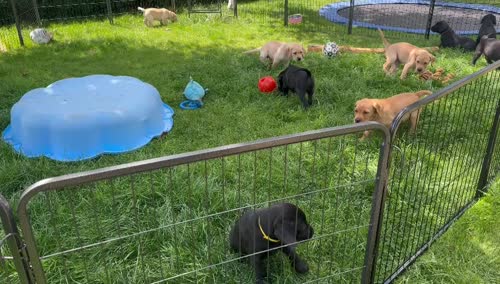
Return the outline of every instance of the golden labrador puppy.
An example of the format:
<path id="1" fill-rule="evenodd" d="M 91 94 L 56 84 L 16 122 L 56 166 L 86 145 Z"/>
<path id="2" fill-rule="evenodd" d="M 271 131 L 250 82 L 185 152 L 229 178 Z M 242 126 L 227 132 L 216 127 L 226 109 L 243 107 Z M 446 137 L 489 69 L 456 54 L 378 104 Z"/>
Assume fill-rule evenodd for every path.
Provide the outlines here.
<path id="1" fill-rule="evenodd" d="M 284 43 L 272 41 L 267 43 L 263 47 L 243 52 L 247 54 L 260 52 L 260 59 L 265 65 L 271 63 L 270 68 L 276 68 L 280 64 L 288 64 L 292 60 L 296 61 L 300 61 L 304 60 L 306 52 L 302 45 L 295 43 Z"/>
<path id="2" fill-rule="evenodd" d="M 357 123 L 369 121 L 375 121 L 381 123 L 390 128 L 393 121 L 396 117 L 398 113 L 406 107 L 416 102 L 424 96 L 432 94 L 432 92 L 427 90 L 423 90 L 415 93 L 403 93 L 384 99 L 370 99 L 366 98 L 356 102 L 354 111 L 355 115 L 354 122 Z M 412 133 L 415 131 L 421 110 L 416 110 L 402 118 L 405 120 L 410 120 L 411 127 L 410 129 Z M 362 140 L 368 137 L 370 132 L 365 130 Z"/>
<path id="3" fill-rule="evenodd" d="M 390 44 L 386 39 L 382 31 L 378 29 L 384 45 L 386 61 L 383 67 L 384 72 L 388 75 L 394 74 L 399 66 L 399 64 L 405 64 L 400 78 L 405 79 L 410 69 L 415 68 L 416 73 L 421 73 L 427 69 L 428 65 L 435 61 L 435 57 L 426 50 L 405 42 Z"/>
<path id="4" fill-rule="evenodd" d="M 138 10 L 143 12 L 144 16 L 144 22 L 146 26 L 151 27 L 153 26 L 155 20 L 159 21 L 163 25 L 167 25 L 168 21 L 176 22 L 177 21 L 177 17 L 175 13 L 167 9 L 163 8 L 149 8 L 145 9 L 141 7 L 138 7 Z"/>

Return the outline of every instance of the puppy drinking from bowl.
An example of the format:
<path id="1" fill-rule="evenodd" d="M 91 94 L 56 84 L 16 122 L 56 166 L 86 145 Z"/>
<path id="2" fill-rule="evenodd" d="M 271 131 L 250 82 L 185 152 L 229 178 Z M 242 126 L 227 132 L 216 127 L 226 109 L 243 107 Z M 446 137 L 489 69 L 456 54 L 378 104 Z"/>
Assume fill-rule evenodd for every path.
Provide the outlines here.
<path id="1" fill-rule="evenodd" d="M 312 238 L 313 234 L 313 229 L 307 222 L 306 216 L 302 210 L 293 204 L 287 203 L 278 203 L 270 207 L 256 210 L 250 210 L 243 214 L 235 224 L 230 233 L 229 240 L 231 249 L 243 255 L 249 255 L 250 262 L 255 267 L 256 283 L 263 284 L 267 276 L 266 266 L 264 261 L 267 256 L 275 253 L 278 247 L 282 247 L 280 250 L 287 256 L 296 272 L 301 273 L 306 273 L 309 269 L 307 264 L 297 255 L 296 250 L 297 242 L 303 241 Z"/>
<path id="2" fill-rule="evenodd" d="M 163 25 L 167 25 L 168 21 L 175 22 L 177 21 L 177 17 L 175 13 L 167 9 L 163 8 L 149 8 L 145 9 L 141 7 L 138 7 L 138 10 L 143 12 L 144 16 L 144 22 L 147 27 L 153 27 L 155 19 L 157 21 L 158 21 Z"/>
<path id="3" fill-rule="evenodd" d="M 304 60 L 306 52 L 302 45 L 295 43 L 285 43 L 272 41 L 259 48 L 243 52 L 246 54 L 256 53 L 260 52 L 260 60 L 265 64 L 271 64 L 269 68 L 276 68 L 279 64 L 283 64 L 287 65 L 291 60 L 296 61 L 300 61 Z"/>
<path id="4" fill-rule="evenodd" d="M 413 93 L 403 93 L 384 99 L 373 99 L 365 98 L 356 102 L 354 111 L 355 115 L 354 122 L 357 123 L 369 121 L 375 121 L 385 125 L 386 127 L 390 128 L 393 121 L 401 110 L 419 100 L 424 96 L 432 94 L 432 92 L 427 90 L 424 90 Z M 421 110 L 416 110 L 402 118 L 405 120 L 410 120 L 410 130 L 413 134 L 416 128 Z M 371 131 L 365 131 L 362 140 L 368 137 Z"/>

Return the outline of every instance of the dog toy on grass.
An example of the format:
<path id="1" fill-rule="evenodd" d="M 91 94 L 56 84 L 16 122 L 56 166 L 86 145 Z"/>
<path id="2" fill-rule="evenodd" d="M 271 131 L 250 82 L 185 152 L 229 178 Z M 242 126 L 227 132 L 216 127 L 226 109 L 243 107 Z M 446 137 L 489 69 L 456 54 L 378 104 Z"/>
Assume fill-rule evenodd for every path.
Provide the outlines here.
<path id="1" fill-rule="evenodd" d="M 442 68 L 438 68 L 433 74 L 431 71 L 427 70 L 419 75 L 419 79 L 420 78 L 427 81 L 428 80 L 440 81 L 441 83 L 445 84 L 455 77 L 454 74 L 450 73 L 447 75 L 443 77 L 444 71 L 444 69 Z"/>
<path id="2" fill-rule="evenodd" d="M 188 110 L 192 110 L 197 109 L 203 106 L 203 104 L 201 100 L 205 95 L 208 90 L 209 89 L 204 89 L 200 84 L 195 81 L 190 76 L 190 80 L 186 87 L 184 91 L 184 96 L 189 100 L 183 101 L 180 105 L 181 109 Z"/>
<path id="3" fill-rule="evenodd" d="M 260 92 L 265 93 L 270 93 L 274 91 L 277 87 L 277 84 L 275 80 L 272 76 L 268 76 L 261 78 L 258 83 L 258 87 Z"/>
<path id="4" fill-rule="evenodd" d="M 49 32 L 45 29 L 41 28 L 38 28 L 30 32 L 30 37 L 34 43 L 35 42 L 37 44 L 46 44 L 50 42 L 53 38 L 53 34 Z"/>
<path id="5" fill-rule="evenodd" d="M 339 50 L 339 46 L 334 42 L 329 42 L 325 44 L 323 48 L 323 53 L 326 57 L 331 58 L 335 57 L 338 54 Z"/>

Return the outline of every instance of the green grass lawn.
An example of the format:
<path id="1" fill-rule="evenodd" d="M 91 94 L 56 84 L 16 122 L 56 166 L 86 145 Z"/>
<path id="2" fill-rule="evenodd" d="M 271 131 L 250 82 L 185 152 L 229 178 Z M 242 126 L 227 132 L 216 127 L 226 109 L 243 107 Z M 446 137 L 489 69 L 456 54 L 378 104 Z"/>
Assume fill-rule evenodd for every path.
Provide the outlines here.
<path id="1" fill-rule="evenodd" d="M 498 209 L 500 205 L 500 187 L 497 181 L 492 187 L 487 195 L 476 204 L 455 223 L 450 228 L 408 271 L 401 276 L 397 283 L 497 283 L 500 278 L 500 233 L 498 229 L 500 225 L 500 215 Z"/>
<path id="2" fill-rule="evenodd" d="M 376 138 L 364 143 L 358 142 L 357 135 L 294 145 L 202 163 L 86 185 L 79 191 L 66 190 L 37 196 L 29 207 L 40 255 L 46 256 L 79 246 L 131 235 L 139 231 L 161 228 L 150 233 L 104 244 L 74 253 L 47 257 L 43 265 L 50 283 L 83 281 L 99 283 L 120 282 L 140 283 L 158 280 L 188 270 L 197 270 L 196 274 L 182 277 L 179 283 L 193 283 L 196 279 L 210 283 L 249 282 L 253 274 L 247 265 L 235 262 L 207 270 L 199 270 L 202 266 L 233 258 L 227 248 L 227 231 L 240 211 L 225 211 L 256 204 L 260 207 L 285 195 L 301 195 L 290 199 L 305 208 L 320 238 L 300 248 L 314 272 L 303 278 L 296 276 L 279 256 L 270 264 L 277 267 L 272 277 L 281 282 L 290 283 L 312 281 L 335 274 L 331 282 L 358 282 L 362 264 L 380 141 Z M 256 86 L 259 78 L 268 75 L 277 76 L 281 69 L 268 71 L 255 56 L 242 55 L 242 51 L 258 47 L 269 40 L 298 41 L 306 45 L 329 41 L 363 47 L 382 47 L 379 37 L 345 36 L 345 27 L 335 27 L 325 32 L 307 32 L 298 27 L 284 29 L 280 24 L 262 25 L 255 19 L 210 18 L 180 14 L 180 21 L 167 27 L 146 28 L 139 16 L 116 17 L 114 26 L 100 20 L 49 25 L 55 36 L 55 42 L 46 46 L 34 46 L 28 41 L 28 47 L 0 55 L 0 130 L 9 124 L 11 106 L 26 92 L 64 78 L 98 74 L 125 75 L 136 77 L 155 86 L 164 101 L 176 110 L 174 127 L 169 134 L 136 151 L 118 155 L 104 155 L 95 159 L 76 163 L 59 163 L 45 158 L 29 159 L 17 154 L 5 143 L 0 143 L 0 192 L 16 205 L 24 188 L 43 178 L 212 147 L 352 123 L 354 101 L 366 97 L 378 98 L 421 89 L 438 90 L 444 86 L 439 83 L 424 82 L 413 76 L 402 82 L 398 77 L 387 77 L 382 73 L 383 54 L 348 54 L 329 60 L 318 54 L 308 54 L 302 65 L 314 74 L 317 88 L 313 107 L 304 112 L 297 96 L 284 97 L 259 93 Z M 437 62 L 433 68 L 442 67 L 460 79 L 484 67 L 483 59 L 476 67 L 470 65 L 471 55 L 452 50 L 443 50 L 436 54 Z M 441 156 L 429 150 L 435 158 L 418 162 L 430 167 L 443 168 L 461 154 L 468 155 L 463 145 L 468 137 L 487 133 L 489 120 L 471 133 L 454 133 L 459 139 L 447 139 L 446 148 L 460 147 L 464 152 L 444 152 Z M 182 92 L 190 76 L 211 91 L 204 99 L 205 107 L 196 111 L 182 111 L 177 107 L 183 99 Z M 467 106 L 451 102 L 445 105 L 444 114 L 449 115 Z M 427 41 L 417 37 L 404 38 L 420 45 L 436 45 L 437 40 Z M 413 143 L 406 135 L 398 146 L 403 148 Z M 225 213 L 198 220 L 194 217 L 221 212 Z M 424 122 L 434 116 L 423 114 L 423 130 L 430 126 Z M 418 142 L 428 142 L 437 137 L 422 136 Z M 487 96 L 475 100 L 487 104 Z M 9 280 L 13 281 L 13 273 L 6 273 Z M 0 31 L 13 33 L 13 29 Z"/>

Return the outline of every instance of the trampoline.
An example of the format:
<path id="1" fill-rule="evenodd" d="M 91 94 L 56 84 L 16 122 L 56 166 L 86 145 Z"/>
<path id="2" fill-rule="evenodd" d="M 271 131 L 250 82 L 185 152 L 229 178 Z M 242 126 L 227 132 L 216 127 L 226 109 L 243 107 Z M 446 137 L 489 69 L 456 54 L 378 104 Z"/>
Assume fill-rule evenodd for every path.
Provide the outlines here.
<path id="1" fill-rule="evenodd" d="M 379 28 L 383 30 L 411 33 L 425 34 L 428 18 L 430 2 L 419 0 L 356 0 L 353 11 L 353 27 L 361 27 L 375 29 Z M 432 24 L 442 20 L 447 21 L 457 34 L 466 35 L 478 34 L 481 18 L 487 14 L 492 14 L 496 16 L 499 24 L 496 27 L 497 32 L 500 32 L 500 7 L 485 5 L 443 2 L 435 2 Z M 349 20 L 349 2 L 340 2 L 327 5 L 320 9 L 319 14 L 326 19 L 335 23 L 348 24 Z"/>

